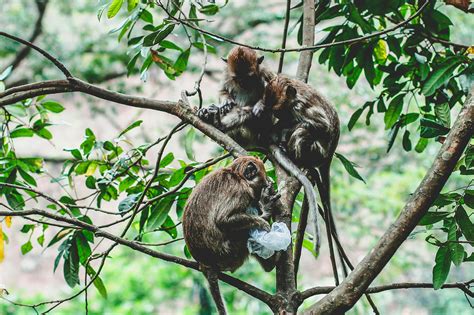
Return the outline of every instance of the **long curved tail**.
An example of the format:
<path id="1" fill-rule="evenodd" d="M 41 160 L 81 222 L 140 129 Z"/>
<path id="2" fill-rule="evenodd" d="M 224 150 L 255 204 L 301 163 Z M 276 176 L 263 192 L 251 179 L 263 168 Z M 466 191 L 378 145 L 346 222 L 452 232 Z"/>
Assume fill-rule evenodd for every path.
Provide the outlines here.
<path id="1" fill-rule="evenodd" d="M 333 244 L 333 240 L 335 242 L 339 256 L 341 266 L 345 277 L 348 275 L 347 266 L 350 270 L 354 270 L 354 267 L 346 253 L 340 241 L 337 231 L 332 211 L 330 195 L 330 162 L 322 165 L 318 168 L 319 178 L 317 178 L 317 185 L 323 207 L 323 215 L 325 222 L 331 258 L 336 285 L 340 284 L 339 283 L 338 273 L 335 258 Z M 365 294 L 365 295 L 375 314 L 380 314 L 375 304 L 369 294 Z"/>
<path id="2" fill-rule="evenodd" d="M 295 165 L 277 145 L 270 145 L 270 150 L 273 156 L 280 165 L 290 174 L 297 178 L 302 185 L 304 189 L 306 197 L 308 201 L 309 209 L 309 213 L 313 215 L 312 221 L 314 224 L 315 236 L 314 245 L 314 249 L 316 256 L 319 255 L 321 242 L 320 232 L 318 220 L 317 202 L 317 198 L 316 193 L 311 182 L 305 174 Z"/>

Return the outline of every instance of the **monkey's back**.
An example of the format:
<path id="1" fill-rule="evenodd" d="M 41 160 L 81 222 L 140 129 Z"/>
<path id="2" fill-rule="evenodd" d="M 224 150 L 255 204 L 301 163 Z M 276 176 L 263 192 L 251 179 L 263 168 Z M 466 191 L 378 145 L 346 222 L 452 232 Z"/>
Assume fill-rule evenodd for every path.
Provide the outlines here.
<path id="1" fill-rule="evenodd" d="M 334 106 L 313 87 L 299 80 L 293 79 L 279 74 L 278 78 L 283 86 L 291 84 L 297 91 L 296 99 L 292 103 L 289 108 L 284 109 L 280 114 L 286 122 L 286 126 L 289 130 L 289 136 L 288 142 L 289 149 L 298 164 L 307 167 L 312 167 L 321 165 L 331 160 L 338 144 L 340 132 L 340 122 Z M 307 149 L 302 152 L 295 152 L 297 148 L 306 147 Z"/>
<path id="2" fill-rule="evenodd" d="M 236 232 L 222 230 L 216 223 L 217 216 L 228 216 L 231 211 L 245 211 L 250 205 L 252 198 L 249 191 L 242 189 L 242 184 L 238 176 L 226 169 L 222 169 L 208 175 L 196 186 L 188 199 L 183 215 L 183 229 L 185 241 L 192 256 L 199 262 L 222 271 L 233 271 L 238 268 L 244 263 L 248 256 L 247 242 L 249 235 L 247 230 Z"/>

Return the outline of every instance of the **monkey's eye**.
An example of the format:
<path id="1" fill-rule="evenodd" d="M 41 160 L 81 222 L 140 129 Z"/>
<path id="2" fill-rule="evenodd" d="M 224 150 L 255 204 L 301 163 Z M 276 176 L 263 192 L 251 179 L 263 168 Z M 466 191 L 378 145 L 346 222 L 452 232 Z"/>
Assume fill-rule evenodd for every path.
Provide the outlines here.
<path id="1" fill-rule="evenodd" d="M 248 163 L 244 171 L 244 176 L 247 180 L 251 180 L 257 176 L 258 170 L 255 164 L 251 162 L 249 163 Z"/>

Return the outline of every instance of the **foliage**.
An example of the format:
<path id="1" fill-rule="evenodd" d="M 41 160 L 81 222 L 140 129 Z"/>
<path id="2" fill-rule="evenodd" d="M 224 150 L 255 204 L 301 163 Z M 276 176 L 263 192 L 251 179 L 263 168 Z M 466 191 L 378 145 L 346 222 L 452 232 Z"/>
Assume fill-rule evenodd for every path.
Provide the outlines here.
<path id="1" fill-rule="evenodd" d="M 392 32 L 347 44 L 339 44 L 317 49 L 319 62 L 344 79 L 349 89 L 361 84 L 362 73 L 376 96 L 356 109 L 347 124 L 349 130 L 361 128 L 360 120 L 365 116 L 365 125 L 382 123 L 389 134 L 387 153 L 393 149 L 399 137 L 404 151 L 426 156 L 428 148 L 443 142 L 454 121 L 450 115 L 457 113 L 465 98 L 473 77 L 472 49 L 450 43 L 453 23 L 435 0 L 422 7 L 422 2 L 412 0 L 368 1 L 318 1 L 316 12 L 317 22 L 324 25 L 325 38 L 318 44 L 328 44 L 366 36 L 409 19 L 422 9 L 422 13 Z M 106 203 L 119 203 L 116 210 L 109 214 L 111 224 L 134 217 L 132 228 L 126 235 L 137 242 L 146 241 L 150 235 L 169 240 L 178 240 L 180 232 L 178 227 L 186 200 L 195 185 L 213 169 L 228 164 L 227 159 L 202 168 L 195 158 L 192 145 L 195 141 L 195 129 L 178 127 L 169 134 L 150 143 L 135 143 L 126 136 L 144 127 L 138 119 L 111 139 L 99 139 L 92 128 L 86 128 L 82 142 L 77 146 L 63 149 L 71 155 L 64 163 L 61 174 L 52 181 L 73 190 L 78 185 L 88 188 L 90 205 L 66 192 L 56 200 L 46 199 L 48 209 L 61 215 L 70 216 L 86 223 L 95 224 L 94 213 L 100 212 Z M 97 19 L 112 19 L 121 23 L 109 32 L 128 47 L 128 53 L 109 51 L 105 60 L 116 60 L 129 75 L 138 73 L 145 82 L 153 66 L 173 80 L 189 70 L 189 59 L 198 53 L 214 54 L 223 43 L 216 36 L 196 30 L 213 26 L 208 17 L 217 17 L 227 9 L 227 2 L 220 4 L 204 4 L 199 1 L 175 1 L 162 4 L 152 1 L 114 0 L 101 2 Z M 1 113 L 0 164 L 0 194 L 6 201 L 5 207 L 17 211 L 46 197 L 36 190 L 38 176 L 44 173 L 43 158 L 19 158 L 15 151 L 15 142 L 31 138 L 35 141 L 53 141 L 54 116 L 64 111 L 64 105 L 48 97 L 42 96 L 3 107 Z M 439 196 L 430 211 L 419 223 L 427 234 L 426 241 L 438 248 L 434 261 L 433 283 L 436 290 L 446 282 L 452 264 L 456 266 L 474 261 L 472 250 L 474 225 L 472 218 L 474 203 L 474 191 L 470 182 Z M 109 295 L 106 283 L 89 262 L 99 257 L 92 247 L 97 237 L 92 232 L 63 227 L 50 239 L 45 239 L 45 231 L 51 226 L 46 222 L 24 224 L 21 231 L 30 237 L 20 248 L 23 255 L 37 246 L 45 248 L 59 245 L 54 270 L 61 265 L 66 283 L 71 287 L 82 284 L 81 271 L 94 278 L 94 286 L 103 297 Z M 174 152 L 164 152 L 154 167 L 147 158 L 149 151 L 165 145 L 169 138 L 183 129 L 187 129 L 184 144 L 187 160 L 176 159 Z M 464 178 L 474 174 L 474 146 L 470 145 L 455 170 Z M 293 9 L 294 22 L 290 33 L 301 45 L 302 31 L 302 8 L 297 4 Z M 349 175 L 364 181 L 352 162 L 339 152 L 337 157 Z M 91 63 L 91 72 L 83 71 L 83 77 L 93 79 L 103 66 L 99 59 Z M 4 82 L 11 74 L 11 68 L 6 68 L 0 76 L 0 92 L 6 88 Z M 4 231 L 0 226 L 0 262 L 3 255 Z M 41 231 L 36 240 L 31 239 L 34 231 Z M 269 167 L 268 174 L 274 177 L 274 171 Z M 189 254 L 183 249 L 183 256 Z"/>

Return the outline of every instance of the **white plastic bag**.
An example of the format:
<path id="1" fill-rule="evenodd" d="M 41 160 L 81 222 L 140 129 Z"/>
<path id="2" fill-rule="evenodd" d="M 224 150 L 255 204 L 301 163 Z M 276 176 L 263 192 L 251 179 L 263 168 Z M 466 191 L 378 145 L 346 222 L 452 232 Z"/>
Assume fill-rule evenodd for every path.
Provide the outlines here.
<path id="1" fill-rule="evenodd" d="M 290 244 L 291 240 L 291 235 L 289 230 L 286 225 L 282 222 L 274 222 L 269 232 L 259 229 L 251 229 L 249 233 L 250 236 L 247 243 L 247 246 L 250 253 L 253 253 L 265 259 L 270 257 L 276 252 L 274 251 L 286 250 Z"/>

